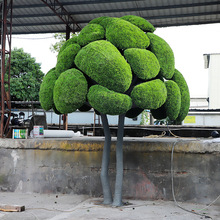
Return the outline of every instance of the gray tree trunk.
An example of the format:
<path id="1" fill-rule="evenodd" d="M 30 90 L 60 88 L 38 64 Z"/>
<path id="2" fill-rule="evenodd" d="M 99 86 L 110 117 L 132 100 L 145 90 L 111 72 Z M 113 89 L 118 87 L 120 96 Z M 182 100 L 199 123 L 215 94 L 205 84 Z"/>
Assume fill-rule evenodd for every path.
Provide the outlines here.
<path id="1" fill-rule="evenodd" d="M 101 114 L 101 117 L 103 125 L 105 137 L 105 142 L 103 151 L 102 162 L 101 175 L 101 180 L 103 191 L 103 195 L 104 199 L 103 204 L 112 204 L 112 195 L 111 191 L 109 178 L 108 171 L 109 163 L 110 159 L 111 141 L 111 135 L 107 117 L 105 114 Z"/>
<path id="2" fill-rule="evenodd" d="M 122 200 L 122 194 L 123 176 L 123 144 L 124 128 L 124 124 L 125 114 L 121 115 L 119 115 L 118 130 L 117 136 L 116 153 L 116 174 L 115 191 L 113 203 L 113 206 L 121 206 L 123 205 Z"/>

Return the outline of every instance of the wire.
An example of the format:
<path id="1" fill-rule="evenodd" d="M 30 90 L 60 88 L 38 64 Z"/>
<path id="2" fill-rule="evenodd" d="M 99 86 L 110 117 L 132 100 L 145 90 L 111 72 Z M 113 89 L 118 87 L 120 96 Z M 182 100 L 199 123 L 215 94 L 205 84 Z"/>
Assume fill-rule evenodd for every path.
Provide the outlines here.
<path id="1" fill-rule="evenodd" d="M 164 131 L 159 135 L 151 135 L 145 136 L 142 138 L 157 138 L 164 137 L 166 135 L 166 131 Z"/>
<path id="2" fill-rule="evenodd" d="M 28 40 L 38 40 L 51 39 L 55 37 L 53 36 L 48 37 L 34 38 L 29 38 L 25 37 L 27 38 L 23 37 L 16 37 L 12 36 L 13 39 Z"/>
<path id="3" fill-rule="evenodd" d="M 215 203 L 220 197 L 220 194 L 216 199 L 211 202 L 210 204 L 203 208 L 198 210 L 198 211 L 202 211 L 206 209 Z"/>
<path id="4" fill-rule="evenodd" d="M 177 140 L 173 145 L 172 147 L 171 158 L 171 180 L 172 186 L 171 184 L 172 189 L 172 193 L 173 199 L 175 203 L 175 205 L 182 209 L 183 210 L 190 213 L 205 217 L 205 218 L 209 218 L 211 219 L 213 218 L 209 216 L 204 214 L 199 213 L 195 211 L 193 211 L 186 209 L 180 205 L 177 201 L 175 196 L 174 185 L 174 176 L 173 161 L 173 157 L 175 146 L 178 142 Z M 220 197 L 220 194 L 217 198 L 208 205 L 202 209 L 201 209 L 197 211 L 201 211 L 205 209 L 206 209 L 216 202 Z"/>

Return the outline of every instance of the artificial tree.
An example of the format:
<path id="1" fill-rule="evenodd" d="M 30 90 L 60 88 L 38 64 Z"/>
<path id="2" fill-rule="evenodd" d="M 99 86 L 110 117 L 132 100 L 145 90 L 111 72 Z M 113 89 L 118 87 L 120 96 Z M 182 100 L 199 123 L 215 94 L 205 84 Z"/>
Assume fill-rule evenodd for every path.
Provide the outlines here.
<path id="1" fill-rule="evenodd" d="M 189 92 L 187 84 L 181 73 L 175 69 L 174 55 L 172 50 L 166 41 L 153 33 L 155 29 L 153 25 L 146 20 L 137 16 L 130 15 L 119 18 L 105 17 L 101 17 L 94 19 L 86 26 L 82 30 L 78 36 L 70 39 L 64 44 L 59 53 L 56 67 L 49 71 L 42 83 L 39 96 L 42 107 L 46 110 L 53 108 L 56 113 L 64 114 L 73 112 L 78 109 L 83 111 L 88 110 L 93 107 L 97 114 L 101 115 L 105 136 L 105 142 L 103 152 L 101 175 L 101 181 L 103 189 L 104 204 L 111 204 L 115 206 L 122 206 L 123 158 L 123 151 L 122 147 L 123 143 L 124 123 L 125 117 L 133 118 L 138 116 L 142 111 L 146 109 L 150 110 L 156 119 L 168 118 L 176 123 L 180 123 L 187 115 L 189 108 Z M 107 115 L 118 115 L 119 117 L 116 150 L 116 178 L 114 198 L 113 198 L 110 185 L 108 173 L 108 167 L 110 158 L 111 144 L 111 135 L 109 127 Z"/>

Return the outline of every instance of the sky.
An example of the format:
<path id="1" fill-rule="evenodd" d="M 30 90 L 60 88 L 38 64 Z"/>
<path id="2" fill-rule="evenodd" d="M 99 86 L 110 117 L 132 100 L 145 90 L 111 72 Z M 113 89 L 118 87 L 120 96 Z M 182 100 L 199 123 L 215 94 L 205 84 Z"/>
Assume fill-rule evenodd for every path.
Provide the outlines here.
<path id="1" fill-rule="evenodd" d="M 174 53 L 175 59 L 175 68 L 181 72 L 185 78 L 189 87 L 190 92 L 190 96 L 194 98 L 199 97 L 208 97 L 208 69 L 204 69 L 204 61 L 203 54 L 216 53 L 220 53 L 220 24 L 208 24 L 206 25 L 198 25 L 174 27 L 161 28 L 157 28 L 154 33 L 161 37 L 169 44 L 172 49 Z M 23 48 L 26 53 L 30 53 L 32 57 L 35 57 L 37 63 L 41 63 L 41 68 L 44 73 L 47 73 L 51 68 L 55 67 L 57 58 L 57 54 L 50 51 L 50 46 L 56 42 L 52 34 L 39 34 L 35 35 L 16 35 L 12 36 L 12 47 Z"/>

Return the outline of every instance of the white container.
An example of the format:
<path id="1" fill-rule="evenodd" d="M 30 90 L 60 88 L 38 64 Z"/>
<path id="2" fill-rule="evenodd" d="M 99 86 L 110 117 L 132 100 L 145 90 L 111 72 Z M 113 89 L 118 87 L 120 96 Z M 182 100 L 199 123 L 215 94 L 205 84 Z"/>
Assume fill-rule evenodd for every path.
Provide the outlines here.
<path id="1" fill-rule="evenodd" d="M 71 138 L 75 137 L 79 136 L 77 137 L 81 136 L 81 133 L 79 131 L 75 133 L 73 132 L 75 131 L 69 130 L 44 130 L 44 138 Z"/>
<path id="2" fill-rule="evenodd" d="M 33 134 L 34 138 L 43 138 L 44 136 L 44 127 L 42 126 L 34 126 L 33 129 Z"/>

